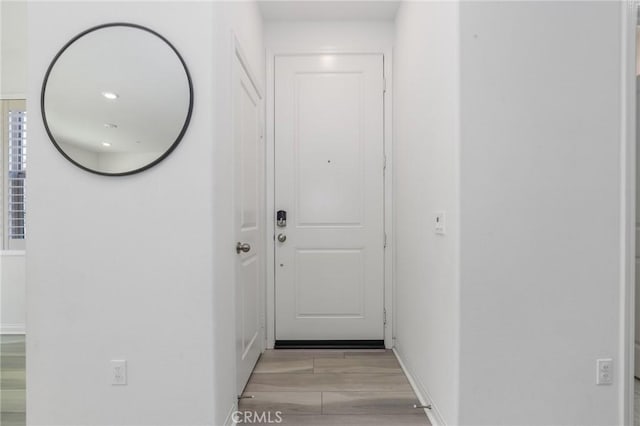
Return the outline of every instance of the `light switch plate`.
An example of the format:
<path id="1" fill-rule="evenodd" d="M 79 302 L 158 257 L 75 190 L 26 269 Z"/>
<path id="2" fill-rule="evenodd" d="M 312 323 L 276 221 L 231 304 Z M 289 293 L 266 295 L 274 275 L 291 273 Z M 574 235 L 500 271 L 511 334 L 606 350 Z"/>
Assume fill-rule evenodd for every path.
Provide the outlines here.
<path id="1" fill-rule="evenodd" d="M 437 211 L 434 215 L 434 233 L 444 235 L 446 232 L 446 219 L 445 212 L 443 211 Z"/>

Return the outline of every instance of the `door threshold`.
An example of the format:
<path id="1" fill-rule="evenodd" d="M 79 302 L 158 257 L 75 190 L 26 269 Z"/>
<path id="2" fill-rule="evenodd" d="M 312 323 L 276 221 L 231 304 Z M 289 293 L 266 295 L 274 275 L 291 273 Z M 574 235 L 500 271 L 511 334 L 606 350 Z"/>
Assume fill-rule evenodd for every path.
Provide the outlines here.
<path id="1" fill-rule="evenodd" d="M 384 340 L 379 340 L 276 340 L 275 342 L 274 349 L 385 349 Z"/>

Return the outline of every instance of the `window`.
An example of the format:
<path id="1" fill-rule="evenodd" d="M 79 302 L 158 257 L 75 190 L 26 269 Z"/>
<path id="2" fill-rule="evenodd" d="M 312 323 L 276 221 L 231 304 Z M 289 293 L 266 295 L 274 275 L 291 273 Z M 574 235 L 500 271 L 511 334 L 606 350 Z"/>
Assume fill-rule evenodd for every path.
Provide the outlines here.
<path id="1" fill-rule="evenodd" d="M 24 100 L 2 100 L 2 107 L 2 162 L 0 169 L 2 173 L 2 200 L 3 204 L 2 215 L 2 232 L 3 250 L 21 250 L 25 248 L 26 223 L 26 205 L 25 200 L 26 196 L 27 136 L 27 119 L 26 104 Z"/>

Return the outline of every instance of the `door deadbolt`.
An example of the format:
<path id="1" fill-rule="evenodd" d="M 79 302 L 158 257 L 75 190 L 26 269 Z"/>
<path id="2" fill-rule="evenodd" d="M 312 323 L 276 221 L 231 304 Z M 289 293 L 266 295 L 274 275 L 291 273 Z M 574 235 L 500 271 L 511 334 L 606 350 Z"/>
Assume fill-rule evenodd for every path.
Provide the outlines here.
<path id="1" fill-rule="evenodd" d="M 279 210 L 276 214 L 276 225 L 279 227 L 286 227 L 287 223 L 287 212 L 283 210 Z"/>
<path id="2" fill-rule="evenodd" d="M 279 242 L 283 243 L 285 242 L 287 238 L 285 234 L 279 233 L 281 234 L 278 234 L 277 238 Z"/>
<path id="3" fill-rule="evenodd" d="M 242 252 L 246 253 L 250 251 L 251 247 L 250 245 L 251 244 L 238 242 L 236 246 L 236 251 L 239 255 Z"/>

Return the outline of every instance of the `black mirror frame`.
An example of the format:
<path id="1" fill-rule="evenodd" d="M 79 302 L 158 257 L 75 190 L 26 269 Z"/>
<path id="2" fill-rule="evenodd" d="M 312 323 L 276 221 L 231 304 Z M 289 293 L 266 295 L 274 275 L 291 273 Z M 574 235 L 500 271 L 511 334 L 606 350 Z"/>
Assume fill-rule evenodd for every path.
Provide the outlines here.
<path id="1" fill-rule="evenodd" d="M 58 151 L 69 161 L 76 166 L 91 173 L 106 176 L 125 176 L 140 173 L 156 165 L 169 156 L 181 141 L 185 134 L 190 123 L 192 115 L 194 100 L 194 93 L 192 80 L 187 66 L 183 58 L 174 46 L 164 37 L 155 31 L 141 25 L 124 22 L 113 22 L 92 27 L 78 34 L 65 44 L 55 56 L 48 68 L 45 74 L 42 86 L 40 103 L 42 117 L 45 129 L 51 141 Z M 89 168 L 72 159 L 58 144 L 49 127 L 45 109 L 45 93 L 47 84 L 51 71 L 62 54 L 76 41 L 82 37 L 92 32 L 109 27 L 126 27 L 139 29 L 150 33 L 156 36 L 166 43 L 177 56 L 183 67 L 186 75 L 189 88 L 189 105 L 187 115 L 184 123 L 176 139 L 168 149 L 159 157 L 153 161 L 137 169 L 124 172 L 112 173 L 103 172 Z"/>

